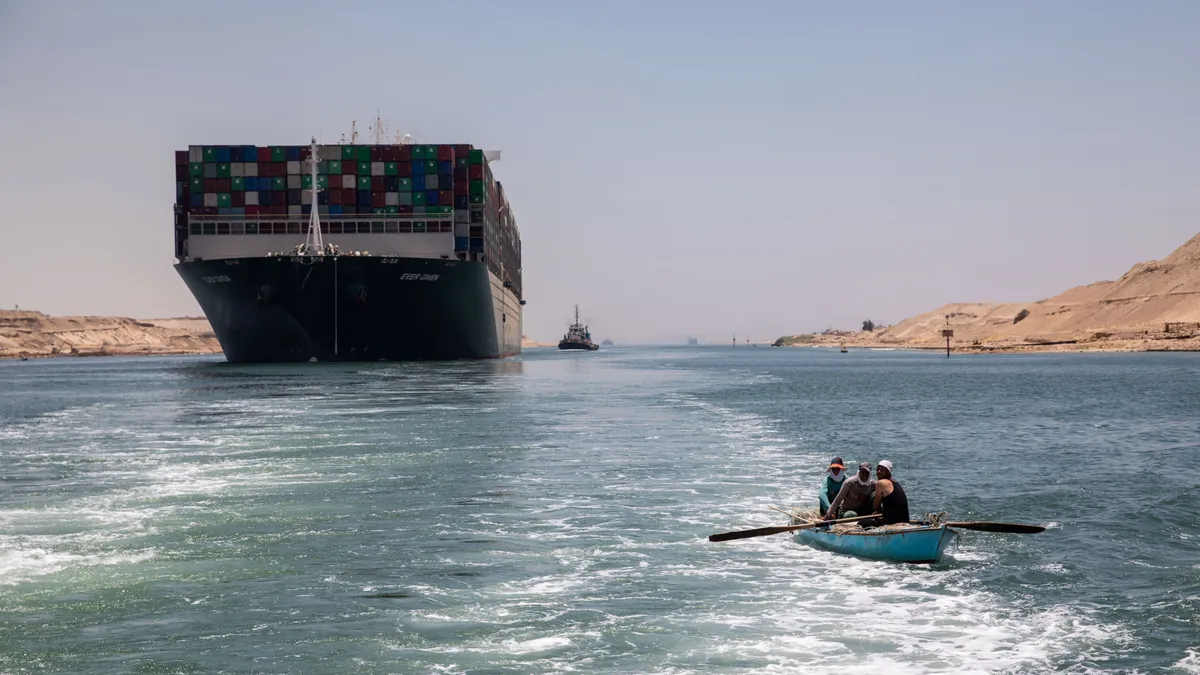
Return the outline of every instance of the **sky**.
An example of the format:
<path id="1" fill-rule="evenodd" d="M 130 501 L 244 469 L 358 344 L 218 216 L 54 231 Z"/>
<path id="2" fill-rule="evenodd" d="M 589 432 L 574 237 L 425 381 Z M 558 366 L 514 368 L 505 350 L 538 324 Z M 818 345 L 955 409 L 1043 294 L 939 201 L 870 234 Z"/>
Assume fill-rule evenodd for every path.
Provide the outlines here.
<path id="1" fill-rule="evenodd" d="M 564 333 L 576 303 L 595 336 L 626 343 L 773 339 L 781 335 L 898 321 L 952 301 L 1036 301 L 1080 284 L 1118 277 L 1136 262 L 1164 257 L 1200 230 L 1199 218 L 1200 3 L 1191 1 L 819 2 L 785 1 L 434 2 L 96 2 L 0 0 L 0 304 L 53 313 L 161 317 L 202 313 L 173 267 L 173 151 L 194 144 L 297 144 L 336 141 L 356 118 L 362 131 L 377 114 L 418 141 L 460 143 L 504 150 L 494 170 L 509 196 L 522 234 L 526 334 L 549 342 Z"/>

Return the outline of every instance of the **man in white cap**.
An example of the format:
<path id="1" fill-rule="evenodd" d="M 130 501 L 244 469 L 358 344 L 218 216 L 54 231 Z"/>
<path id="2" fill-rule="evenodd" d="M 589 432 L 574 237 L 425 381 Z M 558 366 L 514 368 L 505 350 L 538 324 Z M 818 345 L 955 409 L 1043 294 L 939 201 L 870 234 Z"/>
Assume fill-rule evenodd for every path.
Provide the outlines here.
<path id="1" fill-rule="evenodd" d="M 856 475 L 843 481 L 840 489 L 825 515 L 826 520 L 851 517 L 870 514 L 876 481 L 871 476 L 871 466 L 869 462 L 861 462 Z"/>
<path id="2" fill-rule="evenodd" d="M 874 497 L 872 513 L 882 513 L 882 518 L 874 519 L 870 522 L 860 521 L 863 526 L 884 524 L 909 523 L 909 511 L 907 499 L 903 489 L 899 482 L 895 480 L 892 474 L 892 463 L 888 460 L 881 460 L 877 465 Z"/>

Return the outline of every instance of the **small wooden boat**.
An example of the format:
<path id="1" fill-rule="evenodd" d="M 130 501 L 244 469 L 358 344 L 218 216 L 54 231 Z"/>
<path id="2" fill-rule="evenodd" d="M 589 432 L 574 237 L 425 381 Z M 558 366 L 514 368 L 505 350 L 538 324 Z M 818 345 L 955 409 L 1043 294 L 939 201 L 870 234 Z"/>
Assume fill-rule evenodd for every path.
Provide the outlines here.
<path id="1" fill-rule="evenodd" d="M 957 536 L 957 532 L 945 524 L 931 525 L 924 523 L 913 523 L 918 526 L 901 529 L 874 528 L 848 532 L 835 532 L 828 526 L 796 531 L 794 538 L 797 542 L 811 544 L 834 552 L 848 554 L 869 559 L 922 564 L 931 564 L 939 561 L 950 542 Z"/>

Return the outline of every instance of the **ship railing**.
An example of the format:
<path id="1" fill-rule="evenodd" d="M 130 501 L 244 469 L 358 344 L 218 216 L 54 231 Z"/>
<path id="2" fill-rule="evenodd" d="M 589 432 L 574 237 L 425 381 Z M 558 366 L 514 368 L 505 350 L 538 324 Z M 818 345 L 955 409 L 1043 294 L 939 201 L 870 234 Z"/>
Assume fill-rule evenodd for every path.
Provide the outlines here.
<path id="1" fill-rule="evenodd" d="M 372 221 L 432 221 L 439 222 L 454 221 L 454 214 L 441 213 L 433 214 L 393 213 L 383 214 L 320 214 L 319 218 L 320 222 Z M 302 220 L 307 224 L 310 216 L 306 214 L 188 214 L 188 222 L 245 222 L 249 221 L 272 222 L 284 222 Z"/>

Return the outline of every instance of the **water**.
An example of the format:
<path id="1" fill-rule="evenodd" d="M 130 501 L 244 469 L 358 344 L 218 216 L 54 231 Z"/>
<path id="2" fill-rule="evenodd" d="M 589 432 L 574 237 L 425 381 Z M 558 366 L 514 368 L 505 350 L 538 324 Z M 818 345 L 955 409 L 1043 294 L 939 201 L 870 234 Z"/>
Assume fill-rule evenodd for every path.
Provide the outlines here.
<path id="1" fill-rule="evenodd" d="M 941 356 L 896 352 L 694 347 L 649 349 L 615 348 L 584 355 L 535 350 L 514 361 L 441 365 L 232 366 L 210 359 L 61 359 L 0 364 L 0 672 L 175 673 L 789 673 L 1200 672 L 1200 413 L 1200 355 Z M 766 506 L 812 507 L 825 464 L 835 453 L 850 461 L 892 459 L 915 513 L 947 510 L 953 518 L 1050 523 L 1039 535 L 964 533 L 944 565 L 919 567 L 858 560 L 799 545 L 786 535 L 712 544 L 707 534 L 784 522 Z"/>

